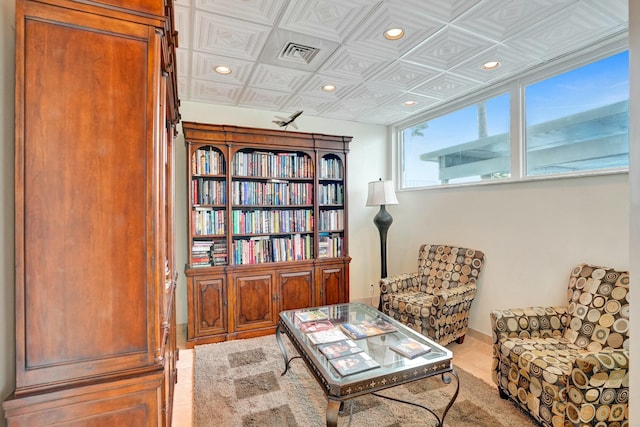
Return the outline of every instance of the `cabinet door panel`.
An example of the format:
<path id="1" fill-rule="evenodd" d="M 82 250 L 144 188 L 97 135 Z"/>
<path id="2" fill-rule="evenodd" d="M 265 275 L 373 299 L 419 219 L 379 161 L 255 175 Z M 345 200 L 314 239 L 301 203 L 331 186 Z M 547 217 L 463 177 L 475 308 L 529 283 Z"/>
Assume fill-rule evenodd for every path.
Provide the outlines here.
<path id="1" fill-rule="evenodd" d="M 275 326 L 275 309 L 273 289 L 273 276 L 269 274 L 266 275 L 246 276 L 240 276 L 235 278 L 236 304 L 235 324 L 237 330 L 244 330 L 262 327 Z"/>
<path id="2" fill-rule="evenodd" d="M 282 272 L 278 273 L 279 294 L 280 304 L 279 310 L 289 310 L 314 306 L 314 302 L 313 271 L 309 270 L 289 272 Z"/>
<path id="3" fill-rule="evenodd" d="M 226 299 L 226 293 L 224 277 L 214 278 L 195 278 L 196 306 L 196 337 L 227 332 L 227 328 L 225 303 Z"/>
<path id="4" fill-rule="evenodd" d="M 151 219 L 159 203 L 152 184 L 159 180 L 152 135 L 154 112 L 149 106 L 156 92 L 152 57 L 159 51 L 159 39 L 147 27 L 30 3 L 26 7 L 29 13 L 53 16 L 55 20 L 29 16 L 17 24 L 18 38 L 25 44 L 18 47 L 17 70 L 24 72 L 24 79 L 17 79 L 17 94 L 22 103 L 15 120 L 25 123 L 16 133 L 16 171 L 24 181 L 17 192 L 16 245 L 19 249 L 16 279 L 17 299 L 25 301 L 16 312 L 18 335 L 26 338 L 17 345 L 17 394 L 25 388 L 89 377 L 93 379 L 122 370 L 154 365 L 155 353 L 160 348 L 159 317 L 156 297 L 164 266 L 153 262 L 147 250 L 158 246 Z"/>
<path id="5" fill-rule="evenodd" d="M 344 291 L 344 283 L 345 279 L 344 274 L 344 267 L 341 265 L 328 265 L 320 267 L 319 282 L 321 297 L 321 304 L 326 305 L 342 303 L 348 302 Z"/>

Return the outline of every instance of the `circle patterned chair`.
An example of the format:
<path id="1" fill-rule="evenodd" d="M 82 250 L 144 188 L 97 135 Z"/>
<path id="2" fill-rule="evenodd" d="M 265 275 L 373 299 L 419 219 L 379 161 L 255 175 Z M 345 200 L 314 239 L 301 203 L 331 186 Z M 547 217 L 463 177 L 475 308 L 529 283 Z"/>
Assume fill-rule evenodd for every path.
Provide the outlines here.
<path id="1" fill-rule="evenodd" d="M 628 427 L 629 369 L 629 273 L 611 268 L 582 264 L 572 270 L 568 286 L 566 306 L 534 307 L 493 311 L 490 315 L 493 332 L 493 357 L 492 376 L 502 397 L 512 400 L 544 426 L 555 427 L 578 426 L 585 427 L 589 426 Z"/>
<path id="2" fill-rule="evenodd" d="M 392 277 L 380 279 L 380 303 L 379 310 L 442 345 L 446 345 L 453 341 L 462 343 L 468 327 L 469 310 L 477 291 L 476 283 L 484 262 L 484 253 L 474 249 L 445 245 L 433 245 L 425 244 L 420 246 L 418 253 L 418 268 L 416 272 L 402 274 Z"/>

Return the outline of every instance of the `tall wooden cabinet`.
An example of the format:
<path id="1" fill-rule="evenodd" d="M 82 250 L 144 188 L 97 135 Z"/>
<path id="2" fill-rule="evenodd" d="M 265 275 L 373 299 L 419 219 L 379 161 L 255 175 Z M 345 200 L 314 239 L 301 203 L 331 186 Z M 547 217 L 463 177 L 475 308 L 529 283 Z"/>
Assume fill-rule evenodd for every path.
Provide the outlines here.
<path id="1" fill-rule="evenodd" d="M 264 335 L 274 333 L 280 311 L 312 306 L 347 302 L 349 297 L 349 272 L 347 206 L 346 199 L 347 155 L 352 137 L 184 122 L 182 126 L 187 147 L 188 190 L 188 263 L 186 267 L 188 306 L 188 345 Z"/>
<path id="2" fill-rule="evenodd" d="M 176 380 L 175 301 L 176 270 L 173 243 L 173 167 L 175 126 L 179 119 L 175 71 L 176 38 L 172 0 L 16 1 L 15 241 L 16 253 L 16 390 L 3 404 L 9 426 L 54 425 L 112 426 L 117 425 L 170 425 L 173 389 Z"/>

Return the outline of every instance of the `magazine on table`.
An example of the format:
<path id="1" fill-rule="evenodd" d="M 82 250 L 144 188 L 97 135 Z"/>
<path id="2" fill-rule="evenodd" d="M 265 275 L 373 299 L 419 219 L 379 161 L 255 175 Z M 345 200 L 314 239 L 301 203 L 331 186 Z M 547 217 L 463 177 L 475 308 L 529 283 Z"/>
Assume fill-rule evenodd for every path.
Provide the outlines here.
<path id="1" fill-rule="evenodd" d="M 379 367 L 381 365 L 365 352 L 361 352 L 351 355 L 330 360 L 330 362 L 340 375 L 345 376 L 350 375 L 368 370 Z"/>
<path id="2" fill-rule="evenodd" d="M 358 353 L 363 351 L 363 349 L 350 339 L 346 339 L 318 346 L 319 351 L 323 353 L 327 359 L 332 359 Z"/>
<path id="3" fill-rule="evenodd" d="M 419 356 L 427 353 L 431 351 L 430 347 L 419 342 L 411 338 L 406 338 L 397 344 L 389 347 L 394 351 L 408 358 L 412 359 Z"/>
<path id="4" fill-rule="evenodd" d="M 308 339 L 314 344 L 321 344 L 333 342 L 348 339 L 348 337 L 344 334 L 340 328 L 334 326 L 334 328 L 320 331 L 307 333 Z"/>
<path id="5" fill-rule="evenodd" d="M 387 333 L 397 331 L 397 328 L 390 323 L 382 319 L 350 322 L 344 323 L 340 325 L 348 335 L 355 339 L 360 339 L 368 337 Z"/>
<path id="6" fill-rule="evenodd" d="M 305 333 L 322 331 L 334 328 L 335 326 L 331 321 L 327 320 L 319 320 L 317 321 L 310 321 L 301 323 L 297 325 L 300 330 Z"/>
<path id="7" fill-rule="evenodd" d="M 328 319 L 328 309 L 310 309 L 312 310 L 307 310 L 295 312 L 295 316 L 300 322 L 304 322 L 324 320 Z"/>

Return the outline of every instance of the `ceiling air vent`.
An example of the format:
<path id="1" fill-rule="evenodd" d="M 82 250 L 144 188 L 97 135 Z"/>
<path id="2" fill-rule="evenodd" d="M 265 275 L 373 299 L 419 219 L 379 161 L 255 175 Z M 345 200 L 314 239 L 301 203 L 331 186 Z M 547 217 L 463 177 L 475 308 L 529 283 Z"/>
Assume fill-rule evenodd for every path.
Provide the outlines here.
<path id="1" fill-rule="evenodd" d="M 312 47 L 292 42 L 288 42 L 280 53 L 279 58 L 285 60 L 294 61 L 303 64 L 308 64 L 312 61 L 315 56 L 319 51 L 319 49 Z"/>

